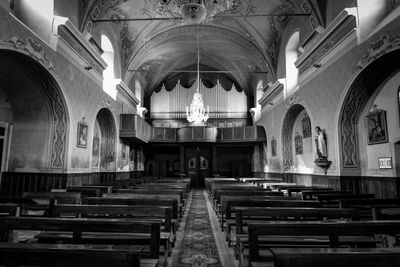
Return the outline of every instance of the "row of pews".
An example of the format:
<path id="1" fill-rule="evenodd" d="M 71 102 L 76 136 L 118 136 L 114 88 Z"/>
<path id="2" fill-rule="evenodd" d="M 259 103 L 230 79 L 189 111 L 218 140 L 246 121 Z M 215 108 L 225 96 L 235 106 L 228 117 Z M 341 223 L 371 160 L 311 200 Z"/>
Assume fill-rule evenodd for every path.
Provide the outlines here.
<path id="1" fill-rule="evenodd" d="M 299 185 L 284 182 L 279 179 L 265 178 L 206 178 L 206 187 L 209 199 L 220 222 L 221 230 L 225 232 L 227 245 L 233 248 L 240 266 L 273 266 L 277 267 L 314 266 L 342 267 L 347 266 L 378 266 L 389 267 L 400 266 L 400 199 L 378 199 L 372 194 L 355 194 L 345 191 L 335 191 L 329 188 Z"/>
<path id="2" fill-rule="evenodd" d="M 190 180 L 177 178 L 162 178 L 150 177 L 139 182 L 123 180 L 120 185 L 116 180 L 113 184 L 70 186 L 63 190 L 58 189 L 51 192 L 25 192 L 19 197 L 0 196 L 0 266 L 12 267 L 19 266 L 80 267 L 117 266 L 167 266 L 171 252 L 176 240 L 176 233 L 179 227 L 190 190 Z"/>

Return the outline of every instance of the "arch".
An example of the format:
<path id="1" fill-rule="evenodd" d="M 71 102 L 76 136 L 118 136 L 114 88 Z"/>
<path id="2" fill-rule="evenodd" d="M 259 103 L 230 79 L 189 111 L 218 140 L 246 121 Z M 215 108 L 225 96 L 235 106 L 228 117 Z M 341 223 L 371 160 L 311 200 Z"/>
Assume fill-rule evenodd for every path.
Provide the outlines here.
<path id="1" fill-rule="evenodd" d="M 400 48 L 383 55 L 374 61 L 371 62 L 362 69 L 357 74 L 350 84 L 342 102 L 338 121 L 339 131 L 340 156 L 341 168 L 342 171 L 350 170 L 354 172 L 360 172 L 360 162 L 358 133 L 357 128 L 357 124 L 360 114 L 370 98 L 380 87 L 381 84 L 400 70 Z"/>
<path id="2" fill-rule="evenodd" d="M 291 107 L 290 107 L 285 116 L 283 121 L 282 132 L 282 149 L 283 167 L 285 171 L 288 171 L 293 165 L 293 153 L 292 148 L 293 132 L 294 124 L 299 115 L 305 109 L 304 105 L 296 104 Z"/>
<path id="3" fill-rule="evenodd" d="M 297 31 L 292 34 L 287 43 L 285 50 L 286 72 L 286 96 L 290 94 L 298 84 L 298 70 L 295 64 L 298 58 L 298 49 L 300 45 L 300 35 L 299 31 Z"/>
<path id="4" fill-rule="evenodd" d="M 99 151 L 100 171 L 116 171 L 116 126 L 114 118 L 112 112 L 106 108 L 101 108 L 97 114 L 96 119 L 100 129 L 99 147 Z"/>
<path id="5" fill-rule="evenodd" d="M 12 106 L 14 133 L 11 141 L 10 156 L 11 159 L 8 170 L 11 171 L 28 168 L 42 171 L 48 168 L 53 169 L 63 169 L 65 165 L 67 151 L 68 113 L 66 102 L 60 86 L 56 79 L 45 67 L 49 68 L 49 61 L 45 58 L 33 58 L 33 56 L 17 51 L 8 49 L 0 48 L 0 66 L 2 70 L 2 74 L 0 77 L 0 86 L 5 85 L 3 89 Z M 29 158 L 29 153 L 35 153 L 43 156 L 39 159 L 34 159 L 38 157 Z M 35 41 L 28 39 L 31 43 Z M 29 128 L 31 124 L 34 128 Z M 23 41 L 20 45 L 24 45 Z"/>

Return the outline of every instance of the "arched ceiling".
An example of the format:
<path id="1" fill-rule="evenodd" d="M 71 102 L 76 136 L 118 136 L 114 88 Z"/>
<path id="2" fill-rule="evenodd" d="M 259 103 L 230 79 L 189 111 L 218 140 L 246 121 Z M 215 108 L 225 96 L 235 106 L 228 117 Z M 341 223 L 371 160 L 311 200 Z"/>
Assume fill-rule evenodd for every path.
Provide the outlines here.
<path id="1" fill-rule="evenodd" d="M 197 36 L 199 36 L 200 62 L 201 78 L 207 86 L 212 86 L 218 78 L 226 90 L 230 90 L 233 84 L 239 90 L 244 90 L 249 95 L 253 95 L 252 86 L 256 80 L 261 79 L 267 82 L 274 82 L 276 78 L 276 60 L 278 41 L 284 28 L 290 17 L 285 15 L 273 16 L 265 16 L 275 14 L 299 14 L 310 13 L 310 16 L 302 16 L 311 27 L 321 21 L 315 0 L 205 0 L 205 19 L 199 24 L 185 23 L 182 19 L 181 7 L 190 0 L 87 0 L 83 11 L 84 17 L 81 31 L 90 33 L 94 36 L 105 33 L 116 42 L 121 58 L 121 76 L 126 84 L 134 84 L 133 80 L 139 79 L 144 82 L 145 96 L 150 94 L 155 90 L 159 90 L 164 84 L 168 90 L 173 89 L 179 78 L 184 86 L 190 86 L 196 77 L 197 55 Z"/>

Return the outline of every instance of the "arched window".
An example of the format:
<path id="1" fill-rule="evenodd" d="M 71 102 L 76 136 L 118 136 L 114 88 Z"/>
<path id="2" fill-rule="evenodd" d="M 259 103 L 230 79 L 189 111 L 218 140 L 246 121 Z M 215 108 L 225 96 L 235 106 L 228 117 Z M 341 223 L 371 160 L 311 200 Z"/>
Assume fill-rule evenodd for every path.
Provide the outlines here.
<path id="1" fill-rule="evenodd" d="M 295 32 L 291 37 L 288 42 L 286 46 L 285 52 L 286 64 L 286 94 L 284 95 L 288 96 L 295 89 L 298 84 L 298 70 L 296 66 L 295 67 L 295 63 L 298 58 L 298 50 L 300 43 L 300 39 L 299 32 Z"/>
<path id="2" fill-rule="evenodd" d="M 103 51 L 102 57 L 106 62 L 107 63 L 107 67 L 103 72 L 103 90 L 108 94 L 114 99 L 116 99 L 116 91 L 117 93 L 116 86 L 116 81 L 114 71 L 114 50 L 112 45 L 111 42 L 107 36 L 103 35 L 101 37 L 101 47 L 104 52 Z"/>

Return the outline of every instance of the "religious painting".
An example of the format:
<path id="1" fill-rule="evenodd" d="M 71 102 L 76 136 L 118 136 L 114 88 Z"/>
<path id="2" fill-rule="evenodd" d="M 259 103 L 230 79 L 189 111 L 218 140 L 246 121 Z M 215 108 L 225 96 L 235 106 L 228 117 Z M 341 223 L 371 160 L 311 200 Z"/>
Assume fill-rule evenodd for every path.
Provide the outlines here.
<path id="1" fill-rule="evenodd" d="M 298 133 L 295 137 L 295 154 L 298 155 L 302 155 L 303 153 L 303 137 L 299 134 Z"/>
<path id="2" fill-rule="evenodd" d="M 303 138 L 306 138 L 311 137 L 311 125 L 310 118 L 307 116 L 305 116 L 302 120 L 302 124 Z"/>
<path id="3" fill-rule="evenodd" d="M 86 148 L 87 148 L 88 132 L 88 126 L 86 123 L 82 122 L 78 122 L 77 135 L 77 147 Z"/>
<path id="4" fill-rule="evenodd" d="M 386 120 L 386 111 L 382 110 L 378 110 L 368 114 L 366 117 L 367 123 L 368 145 L 371 145 L 383 143 L 387 143 L 388 141 L 387 125 Z"/>
<path id="5" fill-rule="evenodd" d="M 276 157 L 276 145 L 277 147 L 276 143 L 276 139 L 273 137 L 271 141 L 271 155 L 272 157 Z"/>
<path id="6" fill-rule="evenodd" d="M 93 138 L 92 154 L 94 156 L 98 156 L 99 154 L 99 146 L 100 140 L 98 136 L 97 137 L 97 133 Z"/>

